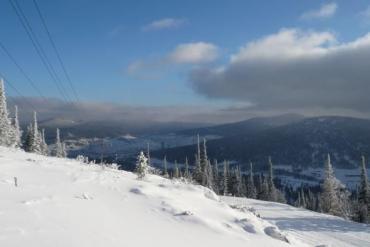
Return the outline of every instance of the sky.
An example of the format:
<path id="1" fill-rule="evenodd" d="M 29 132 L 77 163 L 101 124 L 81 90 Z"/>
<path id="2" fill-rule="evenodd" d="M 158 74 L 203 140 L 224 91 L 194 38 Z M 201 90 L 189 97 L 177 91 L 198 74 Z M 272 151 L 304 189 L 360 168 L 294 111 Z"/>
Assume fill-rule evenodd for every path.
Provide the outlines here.
<path id="1" fill-rule="evenodd" d="M 362 0 L 350 1 L 297 1 L 291 0 L 277 1 L 245 1 L 241 0 L 223 1 L 179 1 L 175 0 L 151 1 L 137 0 L 133 1 L 61 0 L 50 1 L 36 0 L 78 97 L 75 97 L 46 33 L 33 1 L 19 0 L 1 0 L 0 5 L 0 42 L 41 92 L 36 91 L 4 51 L 0 49 L 0 74 L 12 84 L 22 96 L 56 98 L 63 101 L 97 102 L 137 107 L 170 107 L 205 112 L 210 110 L 218 112 L 235 111 L 235 115 L 254 115 L 290 112 L 316 114 L 368 115 L 370 100 L 370 74 L 369 70 L 370 48 L 370 2 Z M 38 55 L 10 3 L 18 3 L 66 91 L 63 96 L 58 90 Z M 13 88 L 7 87 L 9 95 L 20 96 Z"/>

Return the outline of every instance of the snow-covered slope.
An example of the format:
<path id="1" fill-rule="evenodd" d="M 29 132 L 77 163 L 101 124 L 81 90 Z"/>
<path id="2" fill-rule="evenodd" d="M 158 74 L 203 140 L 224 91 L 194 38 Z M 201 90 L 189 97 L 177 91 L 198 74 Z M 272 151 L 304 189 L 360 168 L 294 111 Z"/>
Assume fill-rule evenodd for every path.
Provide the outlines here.
<path id="1" fill-rule="evenodd" d="M 230 205 L 236 205 L 254 208 L 259 215 L 264 219 L 269 221 L 270 223 L 275 224 L 284 232 L 295 239 L 303 241 L 307 243 L 311 246 L 350 247 L 350 246 L 363 247 L 370 246 L 370 225 L 361 224 L 345 220 L 341 218 L 329 215 L 316 213 L 308 210 L 297 208 L 284 204 L 242 198 L 228 197 L 222 197 L 222 200 L 226 202 Z"/>
<path id="2" fill-rule="evenodd" d="M 151 174 L 145 181 L 137 181 L 135 174 L 92 165 L 82 164 L 72 160 L 45 157 L 0 147 L 0 246 L 8 247 L 21 246 L 33 247 L 54 246 L 68 247 L 121 246 L 275 246 L 292 246 L 286 242 L 276 239 L 275 233 L 280 234 L 273 224 L 259 218 L 250 212 L 243 212 L 231 208 L 225 203 L 221 202 L 214 193 L 202 187 L 171 181 Z M 296 246 L 307 246 L 289 236 L 288 240 Z M 18 181 L 18 188 L 14 184 L 14 176 Z M 276 230 L 271 235 L 271 228 Z"/>

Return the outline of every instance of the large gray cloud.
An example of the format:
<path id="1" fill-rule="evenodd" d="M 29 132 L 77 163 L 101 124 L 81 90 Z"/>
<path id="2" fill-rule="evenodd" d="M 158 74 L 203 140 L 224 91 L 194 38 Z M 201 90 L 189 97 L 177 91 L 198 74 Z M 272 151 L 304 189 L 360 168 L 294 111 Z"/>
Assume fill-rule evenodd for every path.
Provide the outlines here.
<path id="1" fill-rule="evenodd" d="M 211 98 L 226 98 L 251 103 L 256 109 L 277 109 L 281 110 L 298 109 L 330 109 L 359 112 L 369 111 L 370 101 L 370 34 L 351 42 L 341 44 L 337 42 L 334 34 L 326 32 L 304 32 L 294 29 L 284 29 L 277 33 L 248 44 L 231 57 L 230 61 L 227 65 L 217 68 L 203 68 L 192 71 L 190 78 L 192 85 L 196 91 Z"/>
<path id="2" fill-rule="evenodd" d="M 13 116 L 14 105 L 18 105 L 21 123 L 28 123 L 32 118 L 33 111 L 37 111 L 39 121 L 53 121 L 62 124 L 96 121 L 111 121 L 134 122 L 149 125 L 154 122 L 161 123 L 169 123 L 173 122 L 184 123 L 189 123 L 216 124 L 243 120 L 260 114 L 251 111 L 250 113 L 249 109 L 239 108 L 216 107 L 200 105 L 194 106 L 189 105 L 187 106 L 134 106 L 104 102 L 84 102 L 71 104 L 60 100 L 51 98 L 45 100 L 43 99 L 26 97 L 28 98 L 9 98 L 8 104 L 10 111 L 10 116 Z"/>

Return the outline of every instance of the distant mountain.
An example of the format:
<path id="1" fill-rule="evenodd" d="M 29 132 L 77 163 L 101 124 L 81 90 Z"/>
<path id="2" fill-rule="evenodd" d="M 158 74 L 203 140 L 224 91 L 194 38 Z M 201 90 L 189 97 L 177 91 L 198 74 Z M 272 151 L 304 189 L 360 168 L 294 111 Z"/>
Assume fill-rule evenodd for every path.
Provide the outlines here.
<path id="1" fill-rule="evenodd" d="M 71 139 L 86 138 L 92 138 L 96 137 L 100 138 L 113 137 L 117 137 L 131 134 L 135 136 L 137 135 L 150 134 L 166 133 L 180 131 L 187 129 L 192 129 L 205 126 L 205 124 L 199 123 L 189 123 L 167 122 L 161 122 L 119 121 L 84 121 L 74 122 L 76 121 L 60 118 L 54 118 L 41 121 L 39 124 L 41 128 L 45 128 L 47 137 L 47 139 L 51 139 L 55 138 L 55 129 L 60 127 L 62 137 Z"/>
<path id="2" fill-rule="evenodd" d="M 305 118 L 303 115 L 295 114 L 284 114 L 276 116 L 268 117 L 259 117 L 253 118 L 243 121 L 207 127 L 192 129 L 184 130 L 179 132 L 180 134 L 193 135 L 198 134 L 202 136 L 211 135 L 216 135 L 224 137 L 226 136 L 230 136 L 257 132 L 275 127 L 282 126 L 288 124 L 297 122 Z"/>
<path id="3" fill-rule="evenodd" d="M 348 168 L 357 166 L 361 155 L 363 154 L 369 157 L 370 153 L 370 120 L 345 117 L 315 117 L 300 120 L 295 122 L 275 127 L 266 127 L 267 123 L 261 123 L 262 127 L 256 127 L 257 131 L 250 133 L 250 129 L 246 128 L 246 134 L 239 130 L 223 138 L 209 141 L 207 145 L 209 157 L 216 158 L 220 161 L 225 159 L 238 161 L 242 166 L 252 161 L 260 168 L 265 167 L 268 156 L 272 156 L 273 162 L 280 165 L 291 165 L 295 167 L 314 167 L 323 166 L 324 158 L 327 153 L 331 153 L 334 166 L 339 167 Z M 181 161 L 186 156 L 193 158 L 197 147 L 193 146 L 180 147 L 166 150 L 162 152 L 153 153 L 152 156 L 162 157 L 165 153 L 168 159 Z M 234 134 L 237 132 L 241 134 Z"/>

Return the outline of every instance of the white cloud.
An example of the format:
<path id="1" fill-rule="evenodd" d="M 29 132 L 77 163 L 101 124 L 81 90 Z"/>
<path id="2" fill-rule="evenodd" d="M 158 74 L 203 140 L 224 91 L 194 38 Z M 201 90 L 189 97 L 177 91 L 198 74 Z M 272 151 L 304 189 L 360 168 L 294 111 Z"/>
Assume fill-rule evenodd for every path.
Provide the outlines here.
<path id="1" fill-rule="evenodd" d="M 218 48 L 214 44 L 203 42 L 197 42 L 195 43 L 187 43 L 178 45 L 168 56 L 169 61 L 175 63 L 181 64 L 184 63 L 193 64 L 206 63 L 214 61 L 218 56 Z"/>
<path id="2" fill-rule="evenodd" d="M 204 68 L 193 70 L 190 79 L 195 90 L 200 93 L 212 98 L 221 98 L 252 103 L 256 107 L 260 109 L 305 109 L 309 108 L 332 109 L 336 108 L 344 110 L 365 111 L 369 112 L 370 98 L 370 71 L 368 67 L 368 61 L 370 61 L 370 33 L 351 42 L 345 43 L 338 42 L 334 34 L 327 32 L 316 32 L 310 31 L 306 32 L 295 29 L 284 29 L 279 32 L 247 44 L 240 49 L 237 53 L 232 55 L 228 64 L 224 65 L 223 69 L 215 68 Z"/>
<path id="3" fill-rule="evenodd" d="M 156 20 L 150 23 L 142 28 L 143 31 L 152 31 L 166 29 L 170 29 L 179 27 L 186 23 L 186 21 L 185 19 L 167 18 L 163 18 L 165 19 Z"/>
<path id="4" fill-rule="evenodd" d="M 301 15 L 301 19 L 307 20 L 310 19 L 314 19 L 327 18 L 331 17 L 335 14 L 338 7 L 336 3 L 332 2 L 332 3 L 323 4 L 320 8 L 315 10 L 311 10 L 306 12 Z"/>
<path id="5" fill-rule="evenodd" d="M 177 46 L 169 53 L 157 58 L 142 59 L 135 61 L 128 65 L 126 71 L 128 75 L 138 78 L 145 79 L 156 79 L 160 78 L 162 73 L 172 65 L 196 65 L 208 63 L 213 62 L 218 56 L 218 47 L 213 44 L 204 42 L 196 42 L 192 43 L 187 43 L 181 44 Z"/>
<path id="6" fill-rule="evenodd" d="M 336 40 L 334 34 L 327 32 L 322 32 L 318 33 L 314 32 L 305 32 L 295 29 L 283 29 L 275 34 L 270 35 L 254 42 L 249 42 L 246 46 L 242 47 L 238 53 L 231 56 L 231 62 L 238 62 L 247 60 L 278 59 L 289 59 L 298 57 L 324 55 L 327 51 L 325 45 L 335 44 Z"/>

